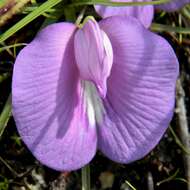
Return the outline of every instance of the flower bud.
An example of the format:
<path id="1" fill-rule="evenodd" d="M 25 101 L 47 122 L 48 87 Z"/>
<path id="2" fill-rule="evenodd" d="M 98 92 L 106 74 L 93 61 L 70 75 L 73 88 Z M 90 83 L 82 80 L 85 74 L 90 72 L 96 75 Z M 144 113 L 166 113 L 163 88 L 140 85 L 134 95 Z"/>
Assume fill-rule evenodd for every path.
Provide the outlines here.
<path id="1" fill-rule="evenodd" d="M 98 24 L 95 20 L 89 19 L 84 25 L 83 27 L 76 32 L 74 40 L 75 55 L 76 61 L 80 74 L 80 75 L 83 80 L 87 80 L 92 82 L 95 84 L 100 95 L 103 99 L 106 95 L 107 87 L 106 83 L 107 79 L 110 74 L 113 61 L 113 52 L 110 40 L 104 31 L 100 29 L 99 25 Z"/>

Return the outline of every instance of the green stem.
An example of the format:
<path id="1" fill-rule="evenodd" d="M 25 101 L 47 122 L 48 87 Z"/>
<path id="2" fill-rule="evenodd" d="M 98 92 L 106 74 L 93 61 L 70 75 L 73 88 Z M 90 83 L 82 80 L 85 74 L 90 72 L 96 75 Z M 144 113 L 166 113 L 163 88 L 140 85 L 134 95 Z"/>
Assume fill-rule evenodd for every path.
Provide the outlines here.
<path id="1" fill-rule="evenodd" d="M 169 129 L 172 135 L 173 136 L 176 143 L 186 154 L 190 155 L 190 150 L 189 152 L 188 147 L 184 147 L 186 146 L 184 145 L 183 144 L 172 128 L 173 127 L 169 126 Z"/>
<path id="2" fill-rule="evenodd" d="M 2 162 L 11 172 L 15 177 L 18 176 L 17 172 L 4 160 L 0 155 L 0 162 Z"/>
<path id="3" fill-rule="evenodd" d="M 126 180 L 125 183 L 129 186 L 131 190 L 137 190 L 130 182 Z"/>
<path id="4" fill-rule="evenodd" d="M 3 8 L 1 9 L 6 11 L 1 15 L 0 20 L 0 27 L 4 25 L 5 23 L 6 25 L 7 20 L 11 18 L 16 14 L 20 12 L 21 12 L 21 11 L 27 3 L 29 3 L 30 0 L 15 0 L 13 1 L 7 0 L 4 7 L 1 7 Z"/>
<path id="5" fill-rule="evenodd" d="M 10 94 L 6 102 L 2 112 L 0 116 L 0 139 L 2 135 L 8 122 L 11 115 L 11 96 Z"/>
<path id="6" fill-rule="evenodd" d="M 165 32 L 163 31 L 168 32 L 173 32 L 183 34 L 190 34 L 190 27 L 182 28 L 184 27 L 176 27 L 168 25 L 166 25 L 154 23 L 151 25 L 151 30 L 159 32 Z"/>
<path id="7" fill-rule="evenodd" d="M 82 10 L 77 19 L 75 23 L 75 24 L 79 26 L 83 18 L 87 7 L 85 6 Z"/>
<path id="8" fill-rule="evenodd" d="M 82 168 L 82 190 L 90 190 L 90 165 L 89 164 L 87 165 L 86 166 Z"/>
<path id="9" fill-rule="evenodd" d="M 177 169 L 177 171 L 171 176 L 170 176 L 167 178 L 161 181 L 156 183 L 156 186 L 160 186 L 162 184 L 166 182 L 168 182 L 175 179 L 178 173 L 179 173 L 179 169 Z"/>
<path id="10" fill-rule="evenodd" d="M 171 1 L 173 0 L 161 0 L 141 2 L 113 2 L 106 0 L 84 0 L 82 1 L 77 1 L 69 5 L 70 6 L 88 5 L 94 5 L 96 4 L 108 6 L 136 6 L 151 5 L 156 5 L 170 2 Z"/>
<path id="11" fill-rule="evenodd" d="M 20 46 L 24 46 L 28 44 L 25 43 L 19 43 L 17 44 L 9 45 L 2 47 L 0 47 L 0 53 L 5 50 L 12 48 L 19 47 Z"/>

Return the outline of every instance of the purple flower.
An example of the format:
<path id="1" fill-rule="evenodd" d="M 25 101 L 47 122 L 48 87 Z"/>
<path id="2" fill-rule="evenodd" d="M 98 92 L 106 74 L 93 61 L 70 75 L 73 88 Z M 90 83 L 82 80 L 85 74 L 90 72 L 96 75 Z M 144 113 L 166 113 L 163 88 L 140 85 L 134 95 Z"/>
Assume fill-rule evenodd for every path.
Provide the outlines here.
<path id="1" fill-rule="evenodd" d="M 95 7 L 96 11 L 100 16 L 104 18 L 117 15 L 121 15 L 132 16 L 140 20 L 143 25 L 147 28 L 151 25 L 153 19 L 154 11 L 154 7 L 151 5 L 141 6 L 137 6 L 119 7 L 113 7 L 97 5 Z M 150 1 L 152 0 L 114 0 L 114 2 L 137 2 Z"/>
<path id="2" fill-rule="evenodd" d="M 137 19 L 130 17 L 115 16 L 103 20 L 97 23 L 92 19 L 88 20 L 80 30 L 74 24 L 64 22 L 51 25 L 41 31 L 34 40 L 19 53 L 14 66 L 12 91 L 13 95 L 13 113 L 18 130 L 23 140 L 36 158 L 44 164 L 56 170 L 68 171 L 80 168 L 89 162 L 94 156 L 97 150 L 101 150 L 108 158 L 120 163 L 129 163 L 145 156 L 159 141 L 168 126 L 173 114 L 175 97 L 175 85 L 178 74 L 178 62 L 174 52 L 166 40 L 144 28 Z"/>
<path id="3" fill-rule="evenodd" d="M 96 4 L 95 8 L 98 14 L 104 18 L 116 15 L 122 15 L 131 16 L 135 17 L 140 20 L 143 25 L 147 28 L 151 25 L 154 13 L 154 7 L 153 5 L 139 6 L 118 7 L 113 7 L 97 5 Z M 185 4 L 190 3 L 190 0 L 173 0 L 172 2 L 159 5 L 155 6 L 156 8 L 168 11 L 174 11 L 183 7 Z M 137 2 L 150 1 L 152 0 L 113 0 L 116 2 Z"/>
<path id="4" fill-rule="evenodd" d="M 178 9 L 182 8 L 186 4 L 190 3 L 190 0 L 174 0 L 169 3 L 157 5 L 156 8 L 158 8 L 169 12 L 178 10 Z"/>

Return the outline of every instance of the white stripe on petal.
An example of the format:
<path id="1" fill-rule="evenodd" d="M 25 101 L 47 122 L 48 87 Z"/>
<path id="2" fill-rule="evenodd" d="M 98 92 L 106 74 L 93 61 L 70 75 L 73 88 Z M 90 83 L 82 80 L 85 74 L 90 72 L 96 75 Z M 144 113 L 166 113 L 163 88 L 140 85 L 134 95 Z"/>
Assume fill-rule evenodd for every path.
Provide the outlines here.
<path id="1" fill-rule="evenodd" d="M 103 119 L 103 114 L 104 116 L 105 110 L 103 104 L 96 87 L 95 86 L 92 82 L 88 81 L 82 81 L 82 82 L 84 86 L 84 98 L 86 102 L 85 102 L 87 109 L 87 113 L 90 125 L 91 126 L 95 126 L 97 122 L 98 123 L 101 123 Z"/>

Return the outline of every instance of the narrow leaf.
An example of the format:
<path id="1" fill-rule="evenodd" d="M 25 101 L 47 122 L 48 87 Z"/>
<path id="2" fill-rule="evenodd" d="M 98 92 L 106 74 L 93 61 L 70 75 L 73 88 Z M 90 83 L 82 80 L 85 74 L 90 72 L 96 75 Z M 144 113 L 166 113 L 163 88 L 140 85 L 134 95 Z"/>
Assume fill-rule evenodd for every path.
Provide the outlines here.
<path id="1" fill-rule="evenodd" d="M 6 102 L 2 112 L 0 116 L 0 139 L 2 135 L 8 122 L 11 115 L 11 96 L 10 94 Z"/>
<path id="2" fill-rule="evenodd" d="M 0 43 L 1 43 L 17 32 L 19 30 L 25 26 L 36 18 L 41 15 L 54 6 L 61 2 L 61 0 L 48 0 L 32 12 L 25 17 L 20 21 L 14 25 L 14 26 L 9 29 L 3 34 L 0 37 Z"/>
<path id="3" fill-rule="evenodd" d="M 151 25 L 151 30 L 158 32 L 173 32 L 183 34 L 190 34 L 190 27 L 182 28 L 184 27 L 178 27 L 167 25 L 160 24 L 154 23 Z"/>
<path id="4" fill-rule="evenodd" d="M 110 6 L 138 6 L 142 5 L 140 6 L 147 5 L 156 5 L 170 2 L 172 0 L 158 0 L 146 2 L 115 2 L 108 0 L 81 0 L 83 1 L 79 0 L 74 1 L 70 6 L 88 5 L 94 5 L 96 4 Z"/>

